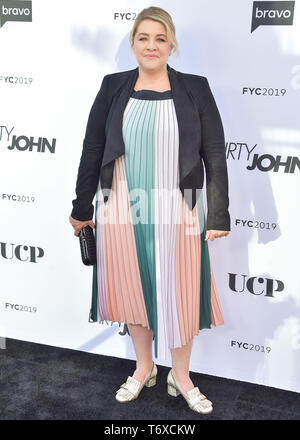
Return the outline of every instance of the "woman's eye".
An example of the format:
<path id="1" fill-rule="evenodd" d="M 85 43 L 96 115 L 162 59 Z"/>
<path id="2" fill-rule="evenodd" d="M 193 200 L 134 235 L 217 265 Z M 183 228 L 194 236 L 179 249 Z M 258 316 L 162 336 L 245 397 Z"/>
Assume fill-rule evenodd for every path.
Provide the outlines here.
<path id="1" fill-rule="evenodd" d="M 141 42 L 141 40 L 145 40 L 147 38 L 144 37 L 139 39 Z M 157 40 L 163 41 L 161 42 L 165 42 L 165 40 L 160 38 Z"/>

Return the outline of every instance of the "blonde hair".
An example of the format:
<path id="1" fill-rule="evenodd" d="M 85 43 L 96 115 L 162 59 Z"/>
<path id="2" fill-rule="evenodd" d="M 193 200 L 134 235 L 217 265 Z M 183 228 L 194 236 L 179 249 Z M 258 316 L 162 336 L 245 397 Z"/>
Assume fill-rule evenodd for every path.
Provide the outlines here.
<path id="1" fill-rule="evenodd" d="M 130 33 L 129 40 L 131 47 L 133 46 L 134 40 L 139 24 L 145 19 L 149 19 L 160 22 L 165 27 L 167 35 L 168 40 L 171 46 L 173 52 L 179 53 L 178 44 L 175 33 L 175 27 L 172 19 L 169 13 L 163 9 L 159 7 L 152 6 L 142 10 L 137 16 L 135 20 L 134 24 Z"/>

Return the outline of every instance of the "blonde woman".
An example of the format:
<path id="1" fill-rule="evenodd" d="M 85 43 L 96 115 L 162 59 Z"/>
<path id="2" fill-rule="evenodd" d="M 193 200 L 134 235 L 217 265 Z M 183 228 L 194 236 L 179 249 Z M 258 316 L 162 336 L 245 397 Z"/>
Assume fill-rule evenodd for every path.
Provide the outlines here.
<path id="1" fill-rule="evenodd" d="M 167 391 L 172 396 L 182 395 L 194 411 L 205 414 L 212 412 L 212 403 L 189 378 L 189 365 L 194 335 L 199 335 L 199 330 L 224 323 L 210 263 L 207 240 L 227 236 L 230 230 L 228 182 L 223 126 L 218 109 L 206 77 L 180 72 L 169 66 L 168 57 L 178 50 L 173 21 L 166 11 L 158 7 L 148 7 L 138 14 L 130 34 L 130 43 L 138 64 L 134 69 L 106 75 L 89 114 L 76 186 L 76 196 L 70 218 L 75 236 L 87 224 L 95 228 L 97 251 L 97 263 L 94 267 L 92 302 L 90 319 L 93 323 L 102 320 L 127 323 L 137 358 L 135 371 L 116 392 L 116 400 L 124 403 L 137 398 L 144 386 L 150 387 L 156 384 L 157 367 L 152 358 L 152 343 L 154 339 L 155 357 L 165 359 L 170 349 L 173 365 L 167 377 Z M 207 216 L 204 211 L 203 202 L 204 168 L 206 174 Z M 95 224 L 92 219 L 94 211 L 93 199 L 96 193 Z M 110 217 L 115 221 L 102 221 Z"/>

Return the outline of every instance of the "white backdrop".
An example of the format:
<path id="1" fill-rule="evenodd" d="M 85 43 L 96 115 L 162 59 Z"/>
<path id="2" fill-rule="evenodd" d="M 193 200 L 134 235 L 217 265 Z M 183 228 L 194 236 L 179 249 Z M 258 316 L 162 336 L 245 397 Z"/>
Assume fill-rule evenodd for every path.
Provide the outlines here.
<path id="1" fill-rule="evenodd" d="M 225 324 L 216 328 L 201 330 L 194 342 L 190 368 L 194 371 L 300 392 L 300 300 L 298 254 L 300 114 L 300 4 L 295 5 L 292 24 L 267 20 L 251 32 L 253 8 L 259 23 L 260 13 L 268 2 L 278 13 L 281 2 L 178 0 L 167 0 L 154 3 L 171 13 L 176 27 L 180 56 L 170 56 L 169 64 L 177 70 L 207 76 L 219 108 L 224 126 L 228 164 L 232 229 L 230 236 L 208 243 Z M 92 268 L 84 266 L 81 261 L 78 238 L 74 236 L 69 218 L 88 113 L 105 74 L 135 68 L 137 63 L 130 50 L 128 38 L 136 13 L 152 4 L 139 0 L 102 2 L 98 0 L 0 1 L 0 182 L 1 192 L 0 267 L 1 273 L 0 336 L 135 360 L 131 337 L 122 333 L 125 325 L 88 323 L 92 288 Z M 32 21 L 5 21 L 7 3 L 32 9 Z M 171 365 L 170 359 L 156 361 L 161 365 Z M 255 158 L 260 166 L 250 169 Z M 20 19 L 30 19 L 25 10 Z"/>

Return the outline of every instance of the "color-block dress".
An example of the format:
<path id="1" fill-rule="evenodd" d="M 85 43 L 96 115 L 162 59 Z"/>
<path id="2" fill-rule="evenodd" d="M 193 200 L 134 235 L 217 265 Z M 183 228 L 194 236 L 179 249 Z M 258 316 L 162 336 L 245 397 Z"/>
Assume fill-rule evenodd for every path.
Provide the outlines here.
<path id="1" fill-rule="evenodd" d="M 171 90 L 160 92 L 144 89 L 137 91 L 133 90 L 124 112 L 122 129 L 126 153 L 115 160 L 112 185 L 108 201 L 104 204 L 100 181 L 96 195 L 95 226 L 97 253 L 97 263 L 94 267 L 92 301 L 90 318 L 92 322 L 105 320 L 129 324 L 139 324 L 154 331 L 155 357 L 166 359 L 169 349 L 181 347 L 189 342 L 201 329 L 224 323 L 209 257 L 208 244 L 205 240 L 206 226 L 202 190 L 192 212 L 188 207 L 179 188 L 179 141 L 177 120 Z"/>

